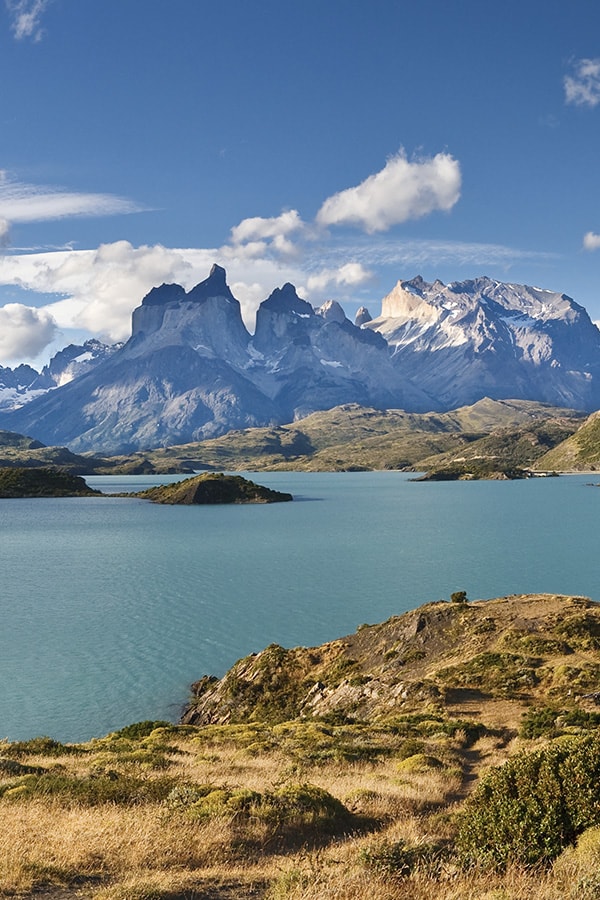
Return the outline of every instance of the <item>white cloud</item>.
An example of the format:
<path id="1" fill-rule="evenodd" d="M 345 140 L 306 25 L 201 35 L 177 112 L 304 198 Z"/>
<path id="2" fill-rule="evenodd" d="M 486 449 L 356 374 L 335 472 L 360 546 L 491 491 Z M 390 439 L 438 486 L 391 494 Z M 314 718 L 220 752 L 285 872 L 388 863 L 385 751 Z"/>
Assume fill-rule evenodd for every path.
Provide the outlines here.
<path id="1" fill-rule="evenodd" d="M 52 316 L 46 311 L 33 308 L 17 303 L 10 303 L 0 309 L 0 358 L 4 363 L 19 362 L 23 359 L 33 359 L 52 341 L 56 332 L 56 324 Z"/>
<path id="2" fill-rule="evenodd" d="M 461 176 L 459 163 L 449 154 L 440 153 L 433 157 L 409 161 L 404 151 L 389 159 L 383 170 L 369 177 L 359 185 L 342 191 L 328 198 L 321 207 L 317 216 L 317 222 L 324 226 L 350 224 L 359 226 L 369 233 L 387 230 L 393 225 L 424 216 L 436 210 L 450 210 L 460 197 Z"/>
<path id="3" fill-rule="evenodd" d="M 583 241 L 583 246 L 585 250 L 592 251 L 600 249 L 600 235 L 590 231 L 585 234 Z"/>
<path id="4" fill-rule="evenodd" d="M 297 210 L 289 210 L 276 217 L 265 218 L 261 217 L 246 218 L 231 229 L 231 239 L 234 244 L 244 243 L 250 241 L 281 238 L 302 229 L 304 225 Z"/>
<path id="5" fill-rule="evenodd" d="M 360 263 L 352 262 L 344 265 L 338 268 L 327 268 L 309 276 L 307 282 L 307 288 L 311 293 L 314 291 L 323 291 L 330 286 L 341 285 L 355 287 L 363 284 L 372 278 L 372 273 L 366 269 Z"/>
<path id="6" fill-rule="evenodd" d="M 130 313 L 153 285 L 182 279 L 188 266 L 180 251 L 173 251 L 159 246 L 134 248 L 129 242 L 122 241 L 102 246 L 95 250 L 71 251 L 5 256 L 0 265 L 0 283 L 15 284 L 23 288 L 41 293 L 65 295 L 63 299 L 48 304 L 45 308 L 52 313 L 60 327 L 86 329 L 109 340 L 121 340 L 130 336 Z"/>
<path id="7" fill-rule="evenodd" d="M 0 247 L 6 246 L 9 243 L 10 225 L 7 219 L 0 217 Z"/>
<path id="8" fill-rule="evenodd" d="M 41 40 L 43 33 L 41 26 L 41 16 L 49 4 L 50 0 L 5 0 L 5 4 L 11 18 L 11 27 L 16 38 L 20 40 L 29 37 L 37 41 Z"/>
<path id="9" fill-rule="evenodd" d="M 565 76 L 564 80 L 565 98 L 567 103 L 582 106 L 594 107 L 600 103 L 600 58 L 590 59 L 578 59 L 574 64 L 574 74 Z"/>
<path id="10" fill-rule="evenodd" d="M 82 216 L 99 216 L 129 213 L 141 210 L 140 206 L 129 200 L 108 194 L 82 193 L 64 191 L 44 186 L 35 186 L 11 180 L 6 172 L 0 171 L 0 219 L 6 223 L 27 223 Z"/>

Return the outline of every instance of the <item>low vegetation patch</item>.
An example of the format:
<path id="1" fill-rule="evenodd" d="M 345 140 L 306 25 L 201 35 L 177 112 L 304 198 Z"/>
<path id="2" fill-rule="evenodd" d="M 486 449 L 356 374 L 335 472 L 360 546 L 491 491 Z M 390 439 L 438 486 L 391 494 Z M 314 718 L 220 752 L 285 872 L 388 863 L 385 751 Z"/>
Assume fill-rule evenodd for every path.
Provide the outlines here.
<path id="1" fill-rule="evenodd" d="M 447 686 L 476 688 L 493 696 L 514 697 L 526 691 L 539 683 L 540 677 L 538 672 L 541 660 L 537 658 L 518 654 L 497 652 L 485 652 L 475 656 L 466 662 L 439 670 L 436 676 Z"/>

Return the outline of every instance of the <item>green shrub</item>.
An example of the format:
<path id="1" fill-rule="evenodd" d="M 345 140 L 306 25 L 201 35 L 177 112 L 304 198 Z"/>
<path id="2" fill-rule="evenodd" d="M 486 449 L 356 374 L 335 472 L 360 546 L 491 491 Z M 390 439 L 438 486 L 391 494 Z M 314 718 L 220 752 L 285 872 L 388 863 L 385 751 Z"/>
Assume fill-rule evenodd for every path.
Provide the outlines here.
<path id="1" fill-rule="evenodd" d="M 69 805 L 95 806 L 105 803 L 128 804 L 165 800 L 174 785 L 174 781 L 165 777 L 154 779 L 142 779 L 109 771 L 84 777 L 79 777 L 59 772 L 46 772 L 40 775 L 26 775 L 16 781 L 0 786 L 0 796 L 5 800 L 17 800 L 35 798 L 57 798 Z"/>
<path id="2" fill-rule="evenodd" d="M 529 739 L 533 739 L 545 736 L 556 736 L 562 733 L 564 728 L 594 729 L 600 726 L 600 713 L 591 712 L 577 708 L 568 710 L 551 707 L 543 707 L 530 710 L 524 714 L 519 732 L 520 736 Z"/>
<path id="3" fill-rule="evenodd" d="M 414 713 L 401 716 L 393 720 L 388 726 L 393 733 L 408 736 L 431 736 L 441 734 L 454 737 L 460 732 L 465 735 L 465 746 L 470 746 L 485 734 L 498 734 L 493 729 L 489 729 L 480 722 L 475 722 L 471 720 L 449 719 L 440 714 L 425 713 Z"/>
<path id="4" fill-rule="evenodd" d="M 529 710 L 523 716 L 519 732 L 520 736 L 527 739 L 533 739 L 554 734 L 556 731 L 556 720 L 559 714 L 557 709 L 550 707 L 544 707 L 542 708 Z"/>
<path id="5" fill-rule="evenodd" d="M 41 736 L 25 741 L 21 741 L 3 744 L 2 749 L 3 756 L 22 756 L 35 755 L 50 756 L 54 757 L 71 754 L 82 754 L 88 752 L 80 745 L 74 745 L 64 744 L 46 736 Z"/>
<path id="6" fill-rule="evenodd" d="M 426 745 L 423 741 L 416 738 L 408 738 L 403 741 L 398 750 L 397 755 L 400 760 L 406 759 L 420 753 L 424 753 L 426 749 Z"/>
<path id="7" fill-rule="evenodd" d="M 493 696 L 514 697 L 536 685 L 540 680 L 538 670 L 541 659 L 512 653 L 504 653 L 485 651 L 458 665 L 450 666 L 438 671 L 438 677 L 447 687 L 478 689 Z"/>
<path id="8" fill-rule="evenodd" d="M 600 618 L 591 612 L 585 612 L 585 613 L 573 615 L 561 621 L 553 630 L 557 634 L 562 638 L 566 638 L 570 645 L 576 649 L 591 650 L 595 650 L 600 649 Z"/>
<path id="9" fill-rule="evenodd" d="M 278 833 L 315 830 L 315 834 L 337 832 L 350 821 L 351 815 L 348 809 L 336 798 L 322 788 L 308 784 L 292 784 L 273 791 L 258 792 L 243 788 L 232 788 L 217 785 L 179 786 L 173 789 L 166 798 L 167 805 L 174 809 L 184 809 L 192 818 L 203 820 L 222 817 L 234 820 L 239 824 L 252 820 L 265 823 Z"/>
<path id="10" fill-rule="evenodd" d="M 451 602 L 456 603 L 467 603 L 467 592 L 463 590 L 459 591 L 451 593 L 450 598 Z"/>
<path id="11" fill-rule="evenodd" d="M 429 770 L 443 768 L 443 763 L 437 757 L 424 753 L 418 753 L 403 759 L 397 765 L 398 771 L 406 773 L 412 772 L 414 773 L 421 772 L 425 772 Z"/>
<path id="12" fill-rule="evenodd" d="M 113 733 L 117 737 L 133 740 L 139 740 L 148 736 L 157 728 L 169 728 L 172 724 L 163 720 L 146 720 L 128 725 Z"/>
<path id="13" fill-rule="evenodd" d="M 0 757 L 0 777 L 31 774 L 40 774 L 46 770 L 42 767 L 23 764 L 14 759 L 8 758 Z"/>
<path id="14" fill-rule="evenodd" d="M 482 863 L 502 867 L 513 861 L 526 865 L 552 860 L 586 828 L 600 823 L 600 794 L 597 787 L 600 776 L 600 736 L 593 735 L 550 745 L 544 749 L 517 755 L 500 767 L 490 771 L 465 805 L 458 838 L 458 845 L 463 861 L 467 864 Z"/>

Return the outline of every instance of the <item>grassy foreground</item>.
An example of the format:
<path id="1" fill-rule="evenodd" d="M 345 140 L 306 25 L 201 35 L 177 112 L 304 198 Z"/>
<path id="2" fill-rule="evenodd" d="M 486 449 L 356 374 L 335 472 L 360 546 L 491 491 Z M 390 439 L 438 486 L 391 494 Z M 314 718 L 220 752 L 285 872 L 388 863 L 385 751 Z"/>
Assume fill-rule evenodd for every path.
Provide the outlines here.
<path id="1" fill-rule="evenodd" d="M 263 898 L 267 900 L 435 900 L 592 900 L 600 895 L 600 713 L 597 709 L 600 654 L 600 607 L 585 598 L 534 595 L 469 604 L 459 591 L 452 603 L 431 604 L 334 644 L 306 651 L 327 681 L 324 697 L 353 702 L 355 718 L 338 708 L 316 715 L 283 719 L 281 704 L 247 706 L 251 698 L 238 668 L 236 678 L 210 684 L 213 708 L 220 715 L 226 691 L 248 712 L 244 722 L 213 724 L 140 723 L 87 743 L 66 746 L 48 738 L 0 744 L 0 896 L 126 900 Z M 283 672 L 308 684 L 302 656 L 290 669 L 284 655 L 270 650 L 253 658 L 271 691 Z M 406 671 L 405 685 L 438 678 L 438 690 L 389 704 L 393 674 L 382 688 L 389 665 Z M 340 664 L 341 655 L 360 648 L 363 669 Z M 461 667 L 456 663 L 459 631 L 465 656 Z M 203 715 L 209 715 L 209 694 L 203 692 Z"/>

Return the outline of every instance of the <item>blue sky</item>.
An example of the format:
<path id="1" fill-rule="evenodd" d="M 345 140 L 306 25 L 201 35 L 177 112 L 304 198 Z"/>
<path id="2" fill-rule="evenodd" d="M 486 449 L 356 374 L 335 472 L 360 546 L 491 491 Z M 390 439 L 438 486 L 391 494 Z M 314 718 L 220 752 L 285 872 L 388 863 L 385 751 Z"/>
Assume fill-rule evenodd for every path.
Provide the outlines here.
<path id="1" fill-rule="evenodd" d="M 313 305 L 338 298 L 350 317 L 364 303 L 374 316 L 396 281 L 420 274 L 427 280 L 457 281 L 482 275 L 566 292 L 600 320 L 600 5 L 597 0 L 317 0 L 0 0 L 0 364 L 45 360 L 58 346 L 93 335 L 113 341 L 128 337 L 131 312 L 151 286 L 174 280 L 189 288 L 206 276 L 213 260 L 223 264 L 251 329 L 256 306 L 276 287 L 290 280 Z"/>

